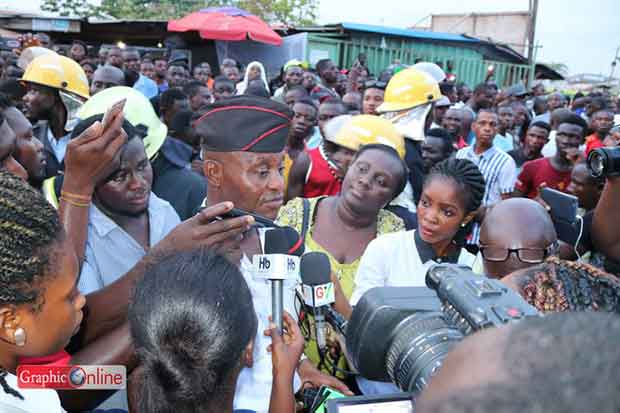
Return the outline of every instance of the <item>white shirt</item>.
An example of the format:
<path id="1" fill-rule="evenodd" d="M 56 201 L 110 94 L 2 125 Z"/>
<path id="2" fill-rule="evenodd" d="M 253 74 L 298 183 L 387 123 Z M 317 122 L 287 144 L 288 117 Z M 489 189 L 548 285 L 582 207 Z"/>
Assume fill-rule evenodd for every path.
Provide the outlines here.
<path id="1" fill-rule="evenodd" d="M 269 317 L 272 311 L 271 304 L 271 284 L 269 280 L 254 278 L 250 259 L 244 255 L 241 261 L 240 269 L 247 283 L 253 298 L 253 302 L 258 321 L 256 336 L 254 343 L 253 362 L 253 368 L 243 368 L 237 381 L 234 402 L 234 409 L 247 409 L 259 412 L 268 412 L 271 395 L 273 372 L 271 353 L 267 353 L 267 348 L 272 339 L 262 333 L 269 327 Z M 283 308 L 297 320 L 297 315 L 294 304 L 295 300 L 295 289 L 300 282 L 299 280 L 285 280 L 283 290 Z M 296 392 L 302 386 L 299 377 L 295 372 L 294 381 L 294 388 Z"/>
<path id="2" fill-rule="evenodd" d="M 425 276 L 430 266 L 438 262 L 431 259 L 424 262 L 419 253 L 415 240 L 415 229 L 410 231 L 398 232 L 381 235 L 370 242 L 361 258 L 355 279 L 355 284 L 350 303 L 355 306 L 363 294 L 372 288 L 389 286 L 394 287 L 426 287 Z M 475 260 L 475 256 L 461 248 L 457 263 L 471 268 Z"/>
<path id="3" fill-rule="evenodd" d="M 66 152 L 67 146 L 70 140 L 70 133 L 58 139 L 55 138 L 50 128 L 48 126 L 47 133 L 47 137 L 51 148 L 55 156 L 59 163 L 63 162 Z"/>
<path id="4" fill-rule="evenodd" d="M 0 412 L 5 413 L 38 413 L 42 412 L 51 413 L 65 413 L 65 410 L 62 408 L 59 397 L 56 391 L 51 389 L 20 389 L 17 385 L 17 377 L 9 372 L 5 377 L 7 384 L 12 388 L 20 393 L 24 397 L 24 401 L 6 392 L 0 388 Z"/>
<path id="5" fill-rule="evenodd" d="M 557 151 L 556 136 L 556 131 L 552 130 L 549 135 L 549 139 L 547 143 L 543 146 L 541 153 L 544 157 L 551 157 L 555 156 Z"/>

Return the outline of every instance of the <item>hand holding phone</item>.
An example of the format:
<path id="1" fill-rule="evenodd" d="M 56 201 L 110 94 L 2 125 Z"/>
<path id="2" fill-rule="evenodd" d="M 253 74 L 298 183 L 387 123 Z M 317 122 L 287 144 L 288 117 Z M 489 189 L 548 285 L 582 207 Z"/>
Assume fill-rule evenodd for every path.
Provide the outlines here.
<path id="1" fill-rule="evenodd" d="M 114 119 L 121 114 L 124 108 L 125 102 L 126 104 L 126 99 L 122 99 L 109 107 L 104 114 L 102 121 L 103 132 L 105 132 L 109 127 Z"/>

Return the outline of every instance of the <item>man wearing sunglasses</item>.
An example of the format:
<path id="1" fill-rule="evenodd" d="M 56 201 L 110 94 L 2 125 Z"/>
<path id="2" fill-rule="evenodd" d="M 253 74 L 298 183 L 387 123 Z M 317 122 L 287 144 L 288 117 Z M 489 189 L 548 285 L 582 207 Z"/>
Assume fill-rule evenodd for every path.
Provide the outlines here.
<path id="1" fill-rule="evenodd" d="M 558 241 L 552 220 L 546 210 L 535 201 L 524 198 L 513 198 L 498 202 L 488 211 L 482 224 L 479 243 L 485 274 L 492 278 L 501 278 L 515 271 L 533 266 L 542 263 L 548 256 L 558 254 Z"/>
<path id="2" fill-rule="evenodd" d="M 385 89 L 388 83 L 384 82 L 375 80 L 370 80 L 365 82 L 363 86 L 362 105 L 362 114 L 374 115 L 378 114 L 376 110 L 384 101 L 384 97 Z"/>

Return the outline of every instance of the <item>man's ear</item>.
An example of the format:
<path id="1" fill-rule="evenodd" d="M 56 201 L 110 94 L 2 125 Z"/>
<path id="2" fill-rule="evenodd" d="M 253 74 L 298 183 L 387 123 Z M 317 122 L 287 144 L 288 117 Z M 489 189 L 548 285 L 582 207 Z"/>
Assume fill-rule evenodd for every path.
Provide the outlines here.
<path id="1" fill-rule="evenodd" d="M 250 368 L 254 367 L 253 366 L 253 358 L 254 340 L 251 340 L 248 344 L 243 354 L 242 359 L 243 366 Z"/>
<path id="2" fill-rule="evenodd" d="M 221 187 L 223 179 L 223 165 L 219 161 L 211 159 L 203 161 L 203 168 L 204 174 L 209 184 L 217 188 Z"/>

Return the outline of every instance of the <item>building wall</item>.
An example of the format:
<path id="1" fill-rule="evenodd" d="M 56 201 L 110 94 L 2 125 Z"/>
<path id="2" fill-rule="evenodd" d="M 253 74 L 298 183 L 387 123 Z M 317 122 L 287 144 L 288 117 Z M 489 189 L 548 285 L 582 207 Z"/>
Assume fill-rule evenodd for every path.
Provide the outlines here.
<path id="1" fill-rule="evenodd" d="M 523 55 L 527 54 L 527 42 L 528 12 L 516 12 L 514 13 L 461 14 L 431 15 L 431 31 L 465 34 L 477 37 L 490 38 L 497 42 L 506 44 Z"/>

